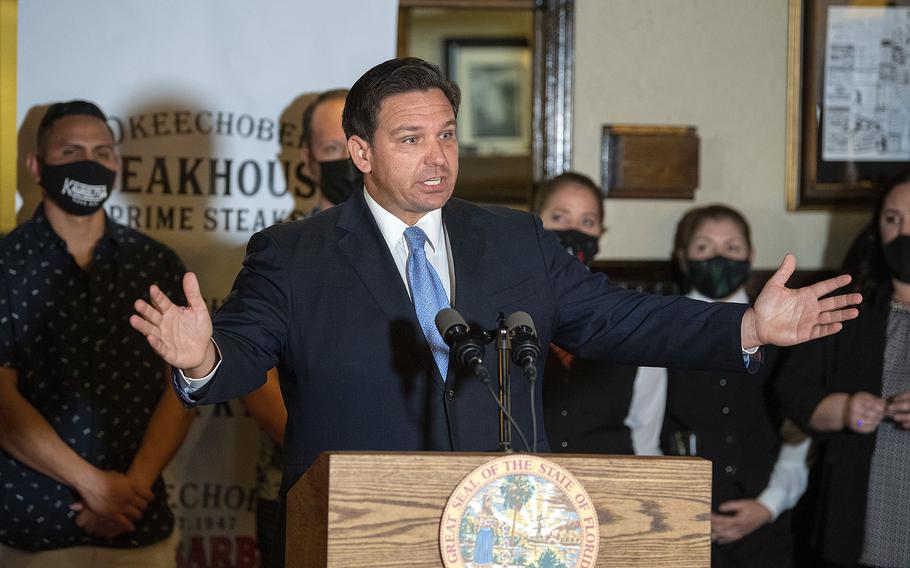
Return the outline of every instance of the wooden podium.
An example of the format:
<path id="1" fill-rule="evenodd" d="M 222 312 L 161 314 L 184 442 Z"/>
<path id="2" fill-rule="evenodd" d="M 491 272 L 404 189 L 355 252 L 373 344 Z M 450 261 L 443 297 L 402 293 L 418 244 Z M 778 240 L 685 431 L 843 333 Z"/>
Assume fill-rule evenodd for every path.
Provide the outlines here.
<path id="1" fill-rule="evenodd" d="M 458 483 L 480 465 L 503 454 L 489 453 L 416 453 L 328 452 L 321 456 L 288 493 L 287 543 L 286 552 L 287 566 L 346 568 L 371 567 L 434 567 L 443 565 L 439 549 L 439 525 L 446 502 Z M 551 454 L 540 455 L 570 471 L 587 491 L 596 508 L 600 525 L 600 550 L 595 567 L 603 567 L 710 567 L 711 462 L 696 458 Z"/>

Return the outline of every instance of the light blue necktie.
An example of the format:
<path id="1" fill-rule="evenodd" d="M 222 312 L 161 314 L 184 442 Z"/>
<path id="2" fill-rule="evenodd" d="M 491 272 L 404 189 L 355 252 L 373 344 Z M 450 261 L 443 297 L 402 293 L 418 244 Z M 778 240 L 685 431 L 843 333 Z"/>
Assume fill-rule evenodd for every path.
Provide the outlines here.
<path id="1" fill-rule="evenodd" d="M 449 355 L 449 349 L 436 328 L 435 317 L 440 310 L 449 307 L 448 299 L 439 276 L 426 257 L 425 244 L 427 237 L 423 230 L 413 225 L 403 232 L 409 249 L 406 271 L 411 293 L 417 316 L 443 380 L 446 380 Z"/>

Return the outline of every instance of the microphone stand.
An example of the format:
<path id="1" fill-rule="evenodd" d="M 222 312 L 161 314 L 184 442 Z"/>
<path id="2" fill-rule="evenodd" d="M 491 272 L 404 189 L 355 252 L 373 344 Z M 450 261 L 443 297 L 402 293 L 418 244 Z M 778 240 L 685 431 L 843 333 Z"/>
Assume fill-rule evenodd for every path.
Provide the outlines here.
<path id="1" fill-rule="evenodd" d="M 512 336 L 502 312 L 498 315 L 497 329 L 472 333 L 469 327 L 460 314 L 451 307 L 438 312 L 435 319 L 437 329 L 450 349 L 454 350 L 454 358 L 466 369 L 472 372 L 477 379 L 484 385 L 499 408 L 500 416 L 500 450 L 504 452 L 513 452 L 512 443 L 512 428 L 513 424 L 527 452 L 532 450 L 526 437 L 511 415 L 511 397 L 509 377 L 510 355 L 512 348 Z M 495 341 L 499 356 L 498 360 L 499 376 L 499 395 L 495 391 L 489 380 L 489 374 L 483 363 L 484 345 Z"/>
<path id="2" fill-rule="evenodd" d="M 512 443 L 512 432 L 511 423 L 508 418 L 511 414 L 510 365 L 511 338 L 505 322 L 504 315 L 501 311 L 498 315 L 498 323 L 494 333 L 495 348 L 498 356 L 499 399 L 500 403 L 500 450 L 507 453 L 513 452 Z"/>

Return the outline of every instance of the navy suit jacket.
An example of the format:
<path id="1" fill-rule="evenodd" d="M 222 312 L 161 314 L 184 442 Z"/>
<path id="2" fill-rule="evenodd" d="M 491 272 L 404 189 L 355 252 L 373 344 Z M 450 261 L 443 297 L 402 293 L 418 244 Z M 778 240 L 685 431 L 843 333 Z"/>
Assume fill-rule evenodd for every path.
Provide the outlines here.
<path id="1" fill-rule="evenodd" d="M 323 450 L 422 450 L 495 451 L 498 447 L 498 409 L 485 387 L 451 362 L 446 382 L 441 380 L 401 276 L 360 191 L 346 202 L 310 218 L 270 227 L 253 236 L 231 294 L 214 318 L 214 338 L 224 357 L 212 381 L 184 401 L 207 404 L 238 397 L 263 385 L 266 371 L 277 365 L 288 413 L 283 490 L 289 488 Z M 494 329 L 498 312 L 528 311 L 536 324 L 542 346 L 553 342 L 580 356 L 633 364 L 696 369 L 743 370 L 739 325 L 746 306 L 699 302 L 680 297 L 660 297 L 621 289 L 589 271 L 562 248 L 533 215 L 500 208 L 483 208 L 453 197 L 441 210 L 454 266 L 453 305 L 474 329 Z M 530 439 L 532 396 L 519 368 L 512 366 L 512 414 Z M 485 362 L 492 378 L 497 377 L 495 353 L 490 345 Z M 540 380 L 532 397 L 538 417 L 542 416 Z M 546 440 L 542 420 L 538 424 L 538 439 Z"/>

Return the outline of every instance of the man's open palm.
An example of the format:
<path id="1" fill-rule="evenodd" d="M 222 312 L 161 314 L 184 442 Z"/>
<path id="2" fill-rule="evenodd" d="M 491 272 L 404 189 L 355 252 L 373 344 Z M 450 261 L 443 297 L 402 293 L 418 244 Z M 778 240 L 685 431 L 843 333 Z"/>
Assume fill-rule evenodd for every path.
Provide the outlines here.
<path id="1" fill-rule="evenodd" d="M 167 296 L 155 285 L 150 286 L 150 303 L 143 300 L 137 300 L 134 305 L 136 312 L 130 319 L 130 325 L 145 335 L 151 347 L 170 365 L 179 369 L 195 369 L 205 362 L 208 350 L 212 348 L 211 342 L 212 328 L 211 318 L 207 307 L 201 295 L 197 278 L 192 272 L 187 272 L 183 280 L 183 286 L 188 305 L 184 307 L 173 304 Z"/>
<path id="2" fill-rule="evenodd" d="M 821 299 L 825 296 L 850 283 L 850 276 L 844 275 L 822 281 L 807 287 L 792 289 L 786 287 L 786 283 L 795 270 L 796 262 L 794 255 L 787 254 L 780 267 L 764 286 L 755 302 L 743 319 L 743 347 L 748 348 L 763 344 L 772 344 L 780 346 L 789 346 L 836 333 L 842 328 L 842 322 L 858 317 L 858 310 L 853 307 L 862 301 L 862 296 L 857 293 L 845 294 Z"/>

